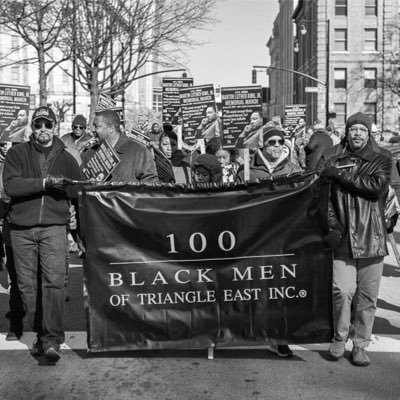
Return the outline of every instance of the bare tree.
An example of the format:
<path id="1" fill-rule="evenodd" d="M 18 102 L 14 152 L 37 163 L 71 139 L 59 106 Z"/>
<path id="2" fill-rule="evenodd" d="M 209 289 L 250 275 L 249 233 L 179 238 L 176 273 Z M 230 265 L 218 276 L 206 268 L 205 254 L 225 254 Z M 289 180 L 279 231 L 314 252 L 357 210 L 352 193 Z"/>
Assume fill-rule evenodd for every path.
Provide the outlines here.
<path id="1" fill-rule="evenodd" d="M 71 99 L 63 99 L 60 101 L 54 101 L 51 103 L 46 104 L 55 111 L 58 123 L 57 126 L 57 136 L 60 136 L 60 123 L 63 122 L 67 113 L 72 107 L 73 103 Z"/>
<path id="2" fill-rule="evenodd" d="M 15 63 L 22 64 L 30 64 L 34 63 L 38 65 L 39 77 L 39 91 L 40 105 L 47 105 L 47 78 L 51 71 L 58 65 L 64 61 L 69 59 L 71 53 L 71 49 L 62 53 L 56 50 L 59 46 L 60 36 L 64 26 L 64 22 L 68 19 L 72 12 L 69 0 L 28 0 L 18 1 L 2 0 L 0 7 L 0 25 L 2 25 L 12 34 L 19 36 L 23 41 L 25 46 L 31 46 L 35 51 L 35 57 L 16 60 Z M 9 56 L 15 51 L 20 49 L 11 49 Z M 8 65 L 13 64 L 11 60 Z"/>
<path id="3" fill-rule="evenodd" d="M 171 65 L 170 59 L 177 59 L 176 54 L 185 47 L 193 45 L 189 34 L 195 29 L 202 29 L 209 23 L 214 21 L 212 14 L 216 0 L 72 0 L 75 12 L 64 31 L 63 44 L 65 55 L 69 55 L 69 50 L 73 48 L 77 69 L 77 79 L 85 90 L 91 94 L 91 118 L 94 114 L 100 92 L 104 91 L 113 96 L 120 94 L 137 78 L 141 69 L 146 63 L 151 62 L 163 65 Z"/>

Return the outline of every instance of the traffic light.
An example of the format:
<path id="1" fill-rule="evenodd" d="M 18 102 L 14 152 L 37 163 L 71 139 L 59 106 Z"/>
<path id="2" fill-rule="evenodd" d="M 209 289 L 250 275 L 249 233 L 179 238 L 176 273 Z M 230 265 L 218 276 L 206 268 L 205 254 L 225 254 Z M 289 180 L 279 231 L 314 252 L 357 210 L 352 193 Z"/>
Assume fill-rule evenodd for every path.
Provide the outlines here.
<path id="1" fill-rule="evenodd" d="M 252 71 L 252 84 L 256 84 L 257 82 L 257 72 L 254 68 Z"/>

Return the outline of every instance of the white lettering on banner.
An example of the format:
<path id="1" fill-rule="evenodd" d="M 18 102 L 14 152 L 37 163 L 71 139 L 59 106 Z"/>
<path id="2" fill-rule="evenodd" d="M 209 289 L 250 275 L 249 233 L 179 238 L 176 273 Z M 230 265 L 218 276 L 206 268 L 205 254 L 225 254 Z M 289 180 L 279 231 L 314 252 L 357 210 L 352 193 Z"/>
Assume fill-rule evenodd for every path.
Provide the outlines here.
<path id="1" fill-rule="evenodd" d="M 189 283 L 190 281 L 190 270 L 180 270 L 175 273 L 175 281 L 182 284 Z M 186 281 L 184 281 L 180 280 L 179 275 L 184 272 L 185 273 L 187 273 L 188 277 Z"/>
<path id="2" fill-rule="evenodd" d="M 249 265 L 242 273 L 239 268 L 235 267 L 232 269 L 233 273 L 233 277 L 232 281 L 254 280 L 253 273 L 253 267 Z M 273 270 L 274 266 L 270 265 L 266 266 L 257 266 L 260 273 L 258 277 L 259 280 L 265 280 L 274 278 Z M 281 268 L 281 279 L 287 279 L 286 272 L 294 278 L 296 278 L 296 270 L 297 264 L 293 264 L 289 267 L 282 264 L 277 267 L 274 268 Z"/>
<path id="3" fill-rule="evenodd" d="M 239 290 L 225 289 L 223 292 L 223 300 L 226 301 L 240 301 L 259 300 L 259 296 L 261 292 L 261 288 L 245 288 L 247 289 Z"/>
<path id="4" fill-rule="evenodd" d="M 125 306 L 129 299 L 129 295 L 125 294 L 121 295 L 115 295 L 117 294 L 110 296 L 110 304 L 115 307 L 120 306 Z"/>
<path id="5" fill-rule="evenodd" d="M 140 305 L 154 305 L 186 303 L 210 303 L 216 301 L 215 295 L 215 291 L 189 291 L 187 292 L 159 293 L 143 293 L 137 294 L 138 300 L 139 298 Z"/>
<path id="6" fill-rule="evenodd" d="M 196 233 L 191 234 L 189 240 L 189 249 L 195 253 L 201 253 L 205 251 L 207 247 L 207 239 L 203 233 L 199 232 L 194 232 Z M 236 244 L 236 238 L 234 234 L 230 231 L 222 231 L 218 236 L 218 245 L 221 250 L 227 252 L 231 251 L 235 248 Z M 169 249 L 168 254 L 180 253 L 176 249 L 175 239 L 175 235 L 173 233 L 166 236 L 169 240 Z M 229 244 L 227 243 L 229 239 Z"/>
<path id="7" fill-rule="evenodd" d="M 117 286 L 121 286 L 123 284 L 122 275 L 123 274 L 117 273 L 109 273 L 110 279 L 110 284 L 109 286 L 113 287 Z"/>

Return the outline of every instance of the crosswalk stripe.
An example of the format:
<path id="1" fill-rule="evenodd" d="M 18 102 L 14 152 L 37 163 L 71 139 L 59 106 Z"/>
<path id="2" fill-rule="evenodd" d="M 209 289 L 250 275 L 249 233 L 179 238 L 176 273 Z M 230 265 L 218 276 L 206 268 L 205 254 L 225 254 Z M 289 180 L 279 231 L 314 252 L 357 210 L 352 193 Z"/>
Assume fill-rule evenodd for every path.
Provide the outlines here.
<path id="1" fill-rule="evenodd" d="M 379 335 L 373 335 L 371 343 L 367 350 L 370 352 L 379 352 L 400 353 L 400 335 L 385 336 Z M 36 335 L 32 332 L 25 332 L 19 341 L 5 341 L 6 335 L 5 333 L 0 333 L 0 351 L 15 350 L 26 350 L 31 347 Z M 65 350 L 72 350 L 87 349 L 87 334 L 83 331 L 78 331 L 74 332 L 66 332 L 66 338 L 65 343 L 60 347 Z M 289 345 L 293 351 L 327 351 L 329 347 L 329 343 L 321 343 L 317 344 L 297 345 Z M 247 349 L 251 348 L 263 350 L 266 346 L 257 346 L 255 347 L 228 347 L 231 349 Z M 351 350 L 352 346 L 351 342 L 349 341 L 346 346 L 346 350 Z"/>

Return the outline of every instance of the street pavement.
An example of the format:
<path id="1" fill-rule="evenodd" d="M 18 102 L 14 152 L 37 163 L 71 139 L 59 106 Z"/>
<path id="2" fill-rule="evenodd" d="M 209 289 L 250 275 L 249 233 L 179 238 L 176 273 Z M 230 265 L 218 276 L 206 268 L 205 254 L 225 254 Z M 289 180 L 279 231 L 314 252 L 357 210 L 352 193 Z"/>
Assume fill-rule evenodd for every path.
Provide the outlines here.
<path id="1" fill-rule="evenodd" d="M 372 362 L 368 368 L 353 367 L 349 361 L 350 343 L 344 359 L 334 362 L 328 360 L 328 343 L 291 347 L 296 355 L 290 359 L 282 359 L 261 347 L 251 348 L 217 349 L 212 360 L 207 359 L 207 350 L 160 350 L 87 354 L 82 287 L 82 269 L 80 260 L 72 254 L 69 286 L 71 301 L 66 304 L 66 321 L 67 335 L 61 359 L 56 366 L 49 365 L 41 358 L 34 358 L 28 353 L 34 337 L 33 332 L 25 332 L 20 341 L 6 343 L 7 320 L 0 318 L 0 400 L 23 399 L 69 399 L 73 400 L 92 399 L 196 400 L 293 399 L 350 399 L 354 400 L 393 399 L 400 400 L 400 270 L 390 247 L 390 256 L 386 256 L 371 346 L 369 352 Z M 6 273 L 0 272 L 0 315 L 5 316 L 8 301 Z M 396 227 L 395 236 L 396 242 L 400 244 L 400 232 Z"/>

